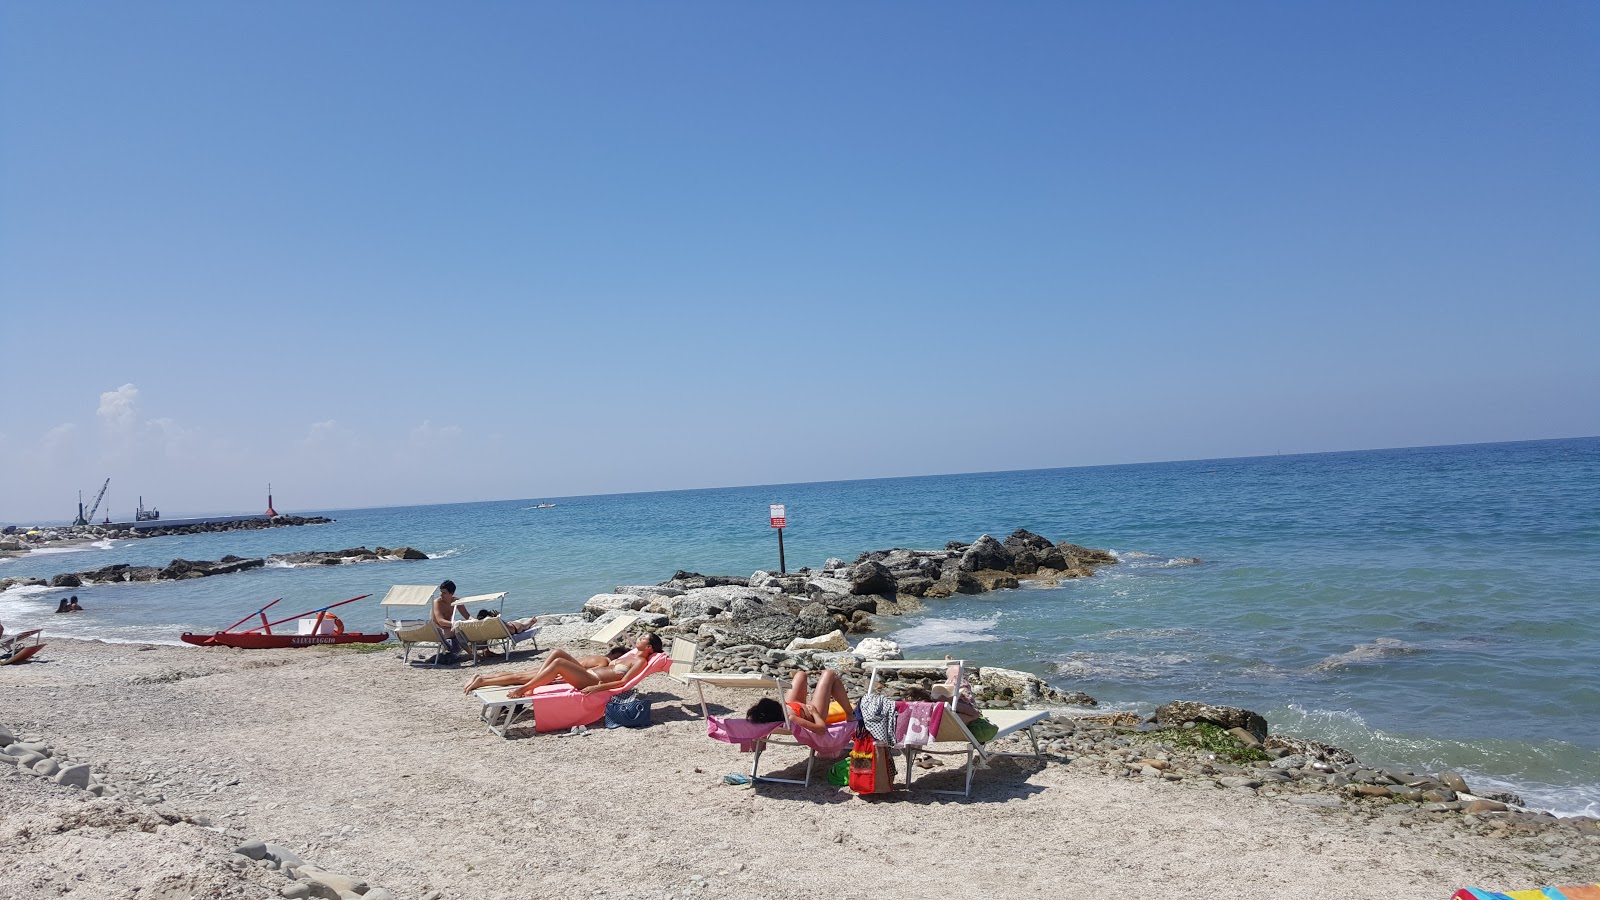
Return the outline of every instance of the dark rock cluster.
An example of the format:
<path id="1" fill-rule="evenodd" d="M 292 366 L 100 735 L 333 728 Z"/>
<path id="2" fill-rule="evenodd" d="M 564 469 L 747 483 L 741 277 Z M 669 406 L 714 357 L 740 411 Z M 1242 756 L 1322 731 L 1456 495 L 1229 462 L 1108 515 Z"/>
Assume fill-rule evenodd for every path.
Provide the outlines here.
<path id="1" fill-rule="evenodd" d="M 229 555 L 217 561 L 174 559 L 165 567 L 115 564 L 91 570 L 57 575 L 47 581 L 40 579 L 0 579 L 0 591 L 21 585 L 34 585 L 64 588 L 74 588 L 98 584 L 182 580 L 230 574 L 264 566 L 269 562 L 286 564 L 292 566 L 331 565 L 386 560 L 415 560 L 428 558 L 425 553 L 410 547 L 368 549 L 362 547 L 333 551 L 316 551 L 276 554 L 263 558 L 245 558 Z"/>

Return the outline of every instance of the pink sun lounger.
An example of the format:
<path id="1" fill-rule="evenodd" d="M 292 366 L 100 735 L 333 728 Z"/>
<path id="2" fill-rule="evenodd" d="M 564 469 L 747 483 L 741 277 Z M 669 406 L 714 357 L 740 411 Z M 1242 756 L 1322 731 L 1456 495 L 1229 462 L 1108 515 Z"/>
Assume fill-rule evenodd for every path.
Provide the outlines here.
<path id="1" fill-rule="evenodd" d="M 593 724 L 603 718 L 607 701 L 612 697 L 632 689 L 650 675 L 667 672 L 676 661 L 667 653 L 657 653 L 626 682 L 614 690 L 586 694 L 563 683 L 547 685 L 524 697 L 510 698 L 506 696 L 513 687 L 479 688 L 473 694 L 483 705 L 480 716 L 496 734 L 502 737 L 524 710 L 532 709 L 535 731 L 542 733 L 565 731 L 575 726 Z"/>

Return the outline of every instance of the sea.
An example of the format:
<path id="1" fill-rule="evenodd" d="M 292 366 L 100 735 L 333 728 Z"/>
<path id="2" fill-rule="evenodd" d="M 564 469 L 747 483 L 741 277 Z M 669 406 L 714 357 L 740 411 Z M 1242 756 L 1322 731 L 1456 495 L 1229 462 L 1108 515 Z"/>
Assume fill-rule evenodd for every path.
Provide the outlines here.
<path id="1" fill-rule="evenodd" d="M 283 615 L 364 594 L 372 597 L 339 610 L 352 630 L 382 627 L 377 600 L 390 585 L 457 581 L 461 595 L 507 590 L 506 612 L 519 615 L 576 611 L 593 593 L 670 578 L 676 570 L 741 575 L 779 567 L 778 535 L 768 523 L 769 503 L 786 505 L 785 553 L 789 571 L 882 548 L 932 548 L 1025 528 L 1047 537 L 1114 551 L 1120 561 L 1089 578 L 928 602 L 920 613 L 881 620 L 881 635 L 899 642 L 909 657 L 955 656 L 972 664 L 1024 669 L 1097 698 L 1104 709 L 1148 711 L 1173 699 L 1192 699 L 1256 709 L 1276 730 L 1343 746 L 1371 765 L 1464 772 L 1473 785 L 1518 791 L 1529 804 L 1565 815 L 1600 815 L 1600 438 L 1437 447 L 345 510 L 281 510 L 333 517 L 333 524 L 89 544 L 0 561 L 0 577 L 48 576 L 116 563 L 163 565 L 174 558 L 204 559 L 367 546 L 415 546 L 433 558 L 324 567 L 271 566 L 239 574 L 180 582 L 16 589 L 0 594 L 0 618 L 9 630 L 43 626 L 48 636 L 176 644 L 181 631 L 216 631 L 278 597 Z M 58 600 L 73 593 L 87 611 L 54 616 Z"/>

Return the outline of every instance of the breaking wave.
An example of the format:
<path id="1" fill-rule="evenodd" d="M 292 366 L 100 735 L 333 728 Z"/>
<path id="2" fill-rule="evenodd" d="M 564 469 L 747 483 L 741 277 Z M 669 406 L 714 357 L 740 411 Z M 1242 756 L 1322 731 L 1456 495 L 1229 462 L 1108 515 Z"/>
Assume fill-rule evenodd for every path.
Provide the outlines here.
<path id="1" fill-rule="evenodd" d="M 992 632 L 999 623 L 1000 616 L 984 619 L 952 618 L 931 618 L 892 634 L 888 637 L 904 648 L 916 648 L 933 647 L 957 644 L 999 641 L 1000 637 Z"/>

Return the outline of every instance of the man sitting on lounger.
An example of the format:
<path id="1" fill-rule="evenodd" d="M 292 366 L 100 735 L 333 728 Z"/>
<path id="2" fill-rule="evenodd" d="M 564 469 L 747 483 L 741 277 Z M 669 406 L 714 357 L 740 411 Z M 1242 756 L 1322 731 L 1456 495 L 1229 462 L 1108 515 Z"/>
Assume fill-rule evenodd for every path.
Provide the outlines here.
<path id="1" fill-rule="evenodd" d="M 790 689 L 786 692 L 783 706 L 770 698 L 762 698 L 747 711 L 747 718 L 753 723 L 778 722 L 783 721 L 783 707 L 788 707 L 791 725 L 798 725 L 816 733 L 826 732 L 829 726 L 845 721 L 850 718 L 853 708 L 838 674 L 832 670 L 824 670 L 819 675 L 816 690 L 807 697 L 808 672 L 803 669 L 796 672 Z"/>
<path id="2" fill-rule="evenodd" d="M 658 634 L 651 633 L 641 636 L 635 648 L 637 656 L 630 661 L 620 662 L 606 656 L 576 657 L 561 649 L 553 650 L 539 669 L 488 676 L 477 676 L 470 680 L 463 692 L 469 693 L 481 687 L 502 686 L 519 686 L 508 694 L 508 698 L 524 697 L 535 689 L 560 679 L 587 694 L 616 688 L 627 682 L 637 668 L 646 664 L 654 654 L 662 652 L 663 644 Z"/>

